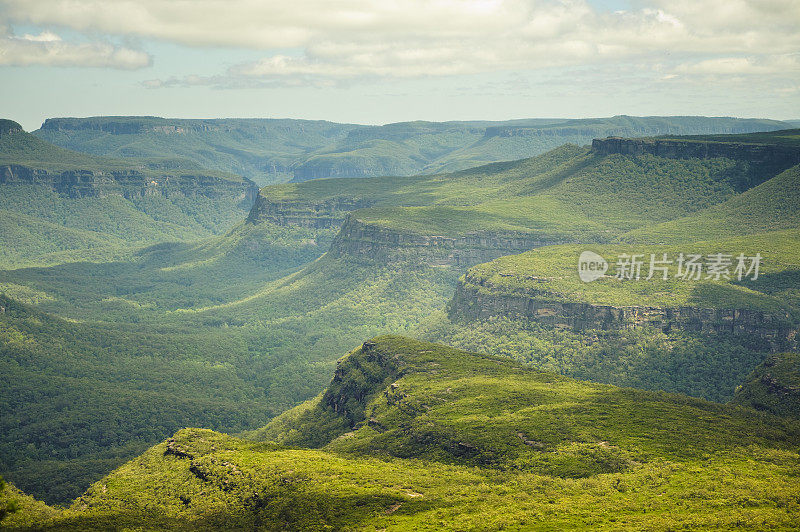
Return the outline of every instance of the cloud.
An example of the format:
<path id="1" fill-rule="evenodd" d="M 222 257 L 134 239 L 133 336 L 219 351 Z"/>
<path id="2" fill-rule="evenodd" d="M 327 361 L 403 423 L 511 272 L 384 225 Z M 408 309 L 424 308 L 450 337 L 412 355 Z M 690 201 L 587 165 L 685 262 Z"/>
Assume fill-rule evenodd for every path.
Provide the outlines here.
<path id="1" fill-rule="evenodd" d="M 45 31 L 37 35 L 29 34 L 17 37 L 6 31 L 0 35 L 0 66 L 30 66 L 34 65 L 55 66 L 106 67 L 129 70 L 142 68 L 150 65 L 153 59 L 146 53 L 128 48 L 118 47 L 102 42 L 74 43 L 66 42 L 53 32 Z"/>
<path id="2" fill-rule="evenodd" d="M 61 26 L 82 32 L 155 39 L 195 47 L 235 47 L 265 51 L 263 59 L 233 66 L 215 76 L 145 81 L 152 87 L 184 85 L 239 86 L 349 83 L 353 80 L 445 76 L 569 66 L 615 64 L 671 54 L 684 58 L 687 65 L 718 57 L 748 57 L 757 64 L 777 55 L 796 53 L 800 48 L 800 0 L 632 0 L 630 10 L 611 12 L 596 9 L 585 0 L 295 0 L 288 2 L 239 0 L 0 0 L 0 5 L 10 21 L 48 27 Z M 696 75 L 688 66 L 680 75 Z M 735 62 L 715 68 L 738 68 Z M 714 68 L 713 64 L 695 68 Z"/>
<path id="3" fill-rule="evenodd" d="M 763 58 L 753 57 L 726 57 L 702 60 L 698 62 L 678 65 L 674 70 L 675 73 L 725 76 L 732 75 L 742 76 L 743 75 L 796 74 L 800 73 L 800 54 L 787 54 L 785 55 L 771 56 Z"/>

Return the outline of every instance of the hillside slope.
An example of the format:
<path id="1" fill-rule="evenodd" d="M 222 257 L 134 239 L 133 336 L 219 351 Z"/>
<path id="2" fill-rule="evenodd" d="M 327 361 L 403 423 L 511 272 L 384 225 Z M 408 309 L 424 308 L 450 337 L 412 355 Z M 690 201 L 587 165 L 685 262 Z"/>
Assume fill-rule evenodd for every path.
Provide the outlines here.
<path id="1" fill-rule="evenodd" d="M 291 441 L 317 436 L 321 427 L 329 436 L 344 433 L 320 450 L 288 448 L 272 443 L 255 443 L 204 430 L 186 428 L 96 483 L 68 509 L 53 518 L 28 521 L 48 529 L 123 528 L 141 526 L 176 529 L 243 528 L 265 530 L 383 529 L 564 528 L 618 529 L 646 527 L 650 529 L 791 526 L 798 514 L 796 475 L 800 464 L 796 449 L 800 436 L 800 424 L 742 408 L 717 405 L 689 398 L 586 383 L 532 370 L 503 359 L 474 354 L 398 337 L 373 338 L 341 361 L 333 381 L 319 402 L 284 415 L 266 431 L 278 438 Z"/>
<path id="2" fill-rule="evenodd" d="M 800 302 L 797 292 L 800 268 L 798 227 L 800 200 L 797 195 L 800 166 L 790 166 L 800 154 L 800 145 L 794 130 L 767 134 L 634 140 L 608 139 L 594 148 L 609 157 L 624 157 L 633 160 L 722 160 L 740 153 L 753 154 L 739 159 L 737 174 L 728 183 L 734 191 L 724 200 L 699 209 L 690 206 L 685 215 L 615 235 L 622 244 L 580 245 L 548 247 L 473 267 L 460 282 L 446 315 L 433 316 L 420 331 L 423 337 L 469 349 L 491 346 L 490 352 L 518 357 L 546 369 L 573 376 L 622 385 L 671 390 L 718 400 L 732 399 L 734 390 L 771 351 L 795 348 Z M 737 255 L 762 256 L 759 279 L 734 282 L 704 278 L 685 280 L 676 277 L 678 256 L 698 253 L 704 260 L 717 252 L 732 256 L 728 273 L 734 272 Z M 648 197 L 634 200 L 636 185 L 616 188 L 618 179 L 610 178 L 601 184 L 596 215 L 605 218 L 617 211 L 614 203 L 627 196 L 638 210 L 648 206 Z M 607 259 L 609 266 L 604 278 L 584 284 L 578 276 L 578 257 L 587 249 Z M 614 278 L 619 269 L 618 259 L 638 254 L 642 262 L 639 281 L 623 281 Z M 663 177 L 643 184 L 651 187 L 655 215 L 681 204 L 677 196 L 661 209 L 656 199 L 661 188 L 671 187 Z M 648 281 L 650 254 L 660 260 L 665 253 L 670 261 L 668 279 L 662 282 L 660 270 Z M 767 172 L 758 153 L 774 145 L 787 150 L 785 160 L 767 158 Z M 702 184 L 695 178 L 693 185 L 674 188 L 684 194 Z M 576 209 L 595 208 L 577 195 Z M 684 200 L 702 204 L 701 196 L 688 196 Z M 604 197 L 604 189 L 613 191 Z"/>

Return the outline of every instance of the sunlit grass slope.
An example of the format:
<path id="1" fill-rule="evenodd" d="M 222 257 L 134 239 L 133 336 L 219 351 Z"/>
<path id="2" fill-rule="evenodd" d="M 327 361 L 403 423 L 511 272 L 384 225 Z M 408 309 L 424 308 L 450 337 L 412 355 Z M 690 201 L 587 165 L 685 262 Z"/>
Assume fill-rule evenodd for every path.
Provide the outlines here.
<path id="1" fill-rule="evenodd" d="M 259 435 L 297 444 L 321 439 L 322 449 L 289 448 L 276 443 L 247 441 L 206 430 L 184 429 L 96 483 L 66 510 L 54 516 L 22 512 L 14 519 L 52 529 L 124 528 L 310 530 L 338 529 L 441 530 L 520 528 L 550 530 L 570 528 L 667 530 L 676 528 L 791 527 L 797 517 L 800 424 L 739 407 L 717 405 L 680 396 L 591 384 L 529 369 L 510 361 L 398 337 L 379 337 L 344 358 L 328 390 L 316 401 L 280 418 Z"/>

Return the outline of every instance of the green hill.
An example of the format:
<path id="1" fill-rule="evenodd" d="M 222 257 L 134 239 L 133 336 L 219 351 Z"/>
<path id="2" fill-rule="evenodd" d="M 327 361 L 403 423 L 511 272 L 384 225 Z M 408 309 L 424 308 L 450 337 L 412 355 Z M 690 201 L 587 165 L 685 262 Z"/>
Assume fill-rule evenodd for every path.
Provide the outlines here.
<path id="1" fill-rule="evenodd" d="M 786 170 L 786 165 L 776 166 L 760 154 L 737 148 L 738 144 L 730 143 L 724 153 L 704 158 L 662 156 L 649 153 L 637 154 L 563 146 L 539 157 L 508 163 L 498 163 L 450 174 L 401 178 L 373 178 L 350 184 L 343 180 L 317 180 L 307 183 L 272 186 L 261 190 L 251 218 L 276 223 L 341 224 L 347 211 L 359 209 L 353 216 L 364 223 L 397 231 L 451 237 L 477 232 L 501 232 L 523 234 L 553 243 L 576 241 L 583 242 L 610 242 L 631 230 L 688 216 L 730 199 Z M 777 229 L 791 227 L 792 190 L 785 200 L 788 210 L 773 206 L 774 215 L 765 213 L 763 220 L 751 220 Z M 791 188 L 796 170 L 737 201 L 742 204 L 755 196 L 765 197 L 784 188 Z M 720 209 L 709 215 L 718 225 L 725 222 L 719 216 Z M 781 216 L 785 222 L 769 221 L 770 217 Z M 737 212 L 727 205 L 726 212 Z"/>
<path id="2" fill-rule="evenodd" d="M 49 529 L 113 529 L 142 526 L 176 529 L 242 528 L 272 530 L 377 529 L 566 528 L 668 528 L 790 527 L 798 514 L 796 476 L 800 460 L 796 451 L 800 430 L 796 422 L 744 409 L 677 396 L 586 383 L 526 368 L 506 359 L 474 354 L 400 337 L 382 337 L 371 340 L 342 360 L 327 391 L 316 402 L 284 415 L 259 435 L 296 443 L 325 436 L 320 450 L 289 448 L 272 443 L 254 443 L 206 430 L 184 429 L 96 483 L 69 508 L 49 520 L 31 515 L 28 522 Z"/>
<path id="3" fill-rule="evenodd" d="M 800 165 L 791 168 L 771 179 L 724 202 L 688 216 L 653 226 L 632 231 L 623 237 L 626 242 L 657 243 L 679 243 L 688 241 L 730 237 L 777 230 L 795 229 L 800 227 Z"/>

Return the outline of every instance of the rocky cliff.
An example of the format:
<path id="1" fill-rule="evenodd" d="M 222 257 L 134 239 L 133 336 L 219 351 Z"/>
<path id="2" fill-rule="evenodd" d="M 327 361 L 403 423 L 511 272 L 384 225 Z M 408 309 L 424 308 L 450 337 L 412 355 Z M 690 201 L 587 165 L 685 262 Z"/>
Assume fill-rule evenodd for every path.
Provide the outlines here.
<path id="1" fill-rule="evenodd" d="M 183 134 L 191 132 L 222 132 L 229 133 L 235 129 L 230 125 L 218 120 L 182 120 L 177 123 L 169 123 L 158 117 L 145 117 L 119 117 L 115 120 L 113 116 L 101 119 L 47 118 L 41 126 L 41 131 L 64 131 L 71 132 L 83 130 L 98 131 L 115 135 L 132 135 L 150 132 L 168 134 Z"/>
<path id="2" fill-rule="evenodd" d="M 523 234 L 495 232 L 476 232 L 458 236 L 445 236 L 429 235 L 406 232 L 374 224 L 369 224 L 358 219 L 357 213 L 348 215 L 329 252 L 330 256 L 347 256 L 389 264 L 394 263 L 407 263 L 434 266 L 450 266 L 465 268 L 506 255 L 518 253 L 538 247 L 560 243 L 543 241 Z"/>
<path id="3" fill-rule="evenodd" d="M 611 137 L 603 139 L 593 139 L 592 150 L 603 155 L 618 154 L 639 156 L 647 154 L 665 158 L 682 159 L 697 158 L 701 159 L 718 158 L 725 158 L 747 162 L 756 165 L 761 169 L 776 174 L 800 163 L 800 147 L 790 145 L 703 141 L 674 139 L 638 139 Z"/>
<path id="4" fill-rule="evenodd" d="M 136 170 L 105 171 L 87 170 L 49 171 L 16 164 L 0 166 L 0 185 L 17 185 L 22 184 L 46 186 L 57 192 L 73 198 L 88 197 L 122 196 L 128 199 L 153 195 L 163 195 L 182 194 L 188 197 L 203 196 L 213 198 L 233 195 L 242 201 L 243 205 L 249 206 L 253 204 L 258 193 L 257 185 L 248 180 L 238 182 L 211 176 L 199 175 L 165 175 L 156 177 Z"/>
<path id="5" fill-rule="evenodd" d="M 339 228 L 343 223 L 348 213 L 357 209 L 371 207 L 371 200 L 343 197 L 337 197 L 316 201 L 281 199 L 272 198 L 264 194 L 258 194 L 248 217 L 247 221 L 251 223 L 268 222 L 281 226 L 297 226 L 315 229 Z"/>
<path id="6" fill-rule="evenodd" d="M 779 315 L 753 309 L 680 307 L 622 306 L 598 305 L 581 302 L 567 302 L 559 300 L 545 292 L 531 290 L 510 292 L 498 289 L 485 279 L 468 273 L 459 282 L 455 294 L 448 307 L 450 318 L 454 320 L 481 320 L 493 317 L 523 318 L 550 326 L 581 330 L 650 327 L 668 332 L 673 329 L 700 332 L 751 335 L 766 339 L 796 341 L 797 324 L 793 323 L 788 313 Z"/>

